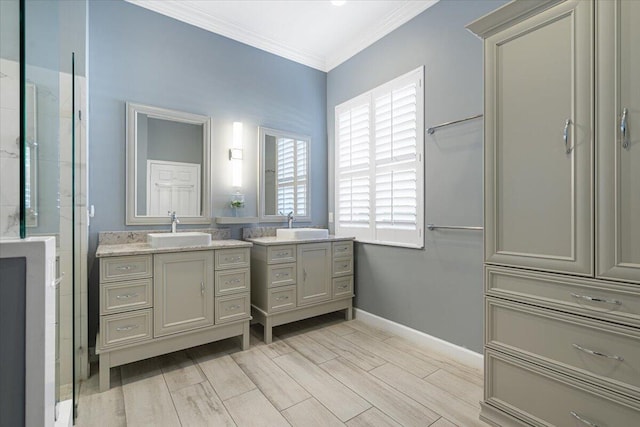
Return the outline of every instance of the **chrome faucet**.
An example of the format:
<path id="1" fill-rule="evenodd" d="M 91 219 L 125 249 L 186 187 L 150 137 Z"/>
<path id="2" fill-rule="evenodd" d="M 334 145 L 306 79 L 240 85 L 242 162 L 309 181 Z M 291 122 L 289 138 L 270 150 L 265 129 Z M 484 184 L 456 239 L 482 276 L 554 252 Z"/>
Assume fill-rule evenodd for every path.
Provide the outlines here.
<path id="1" fill-rule="evenodd" d="M 288 229 L 289 228 L 291 229 L 295 220 L 294 216 L 293 215 L 293 211 L 292 211 L 287 214 Z"/>
<path id="2" fill-rule="evenodd" d="M 168 211 L 168 215 L 170 216 L 171 222 L 171 231 L 172 233 L 176 233 L 177 231 L 177 224 L 181 223 L 180 222 L 175 211 L 171 212 L 172 211 Z"/>

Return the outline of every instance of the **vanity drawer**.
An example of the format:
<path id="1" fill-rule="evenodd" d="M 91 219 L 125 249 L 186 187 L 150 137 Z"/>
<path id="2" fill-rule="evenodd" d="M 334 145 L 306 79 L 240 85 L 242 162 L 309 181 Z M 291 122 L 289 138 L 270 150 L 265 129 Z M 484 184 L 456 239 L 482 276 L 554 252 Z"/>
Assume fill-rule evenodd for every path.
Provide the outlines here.
<path id="1" fill-rule="evenodd" d="M 346 258 L 334 259 L 332 264 L 333 272 L 333 276 L 353 275 L 353 257 Z"/>
<path id="2" fill-rule="evenodd" d="M 102 315 L 134 310 L 151 307 L 153 299 L 152 294 L 152 278 L 138 280 L 100 284 L 101 294 L 100 301 L 101 305 L 100 310 L 100 314 Z"/>
<path id="3" fill-rule="evenodd" d="M 241 295 L 234 295 L 216 298 L 215 323 L 217 324 L 229 322 L 237 320 L 249 318 L 250 316 L 250 303 L 248 294 L 243 294 Z"/>
<path id="4" fill-rule="evenodd" d="M 297 269 L 295 263 L 290 263 L 286 264 L 267 265 L 268 273 L 268 287 L 275 287 L 296 284 L 296 273 Z"/>
<path id="5" fill-rule="evenodd" d="M 337 278 L 333 279 L 333 299 L 344 297 L 353 297 L 353 276 L 347 276 L 345 277 Z"/>
<path id="6" fill-rule="evenodd" d="M 220 296 L 245 292 L 249 292 L 250 278 L 250 273 L 248 268 L 243 269 L 215 271 L 215 295 Z"/>
<path id="7" fill-rule="evenodd" d="M 546 369 L 499 353 L 488 350 L 485 355 L 485 362 L 488 387 L 485 391 L 486 403 L 502 410 L 535 426 L 575 426 L 626 427 L 638 425 L 640 414 L 640 403 L 636 401 Z"/>
<path id="8" fill-rule="evenodd" d="M 640 331 L 636 329 L 520 304 L 491 298 L 487 298 L 487 345 L 491 348 L 506 352 L 514 353 L 538 363 L 550 366 L 569 375 L 579 375 L 591 382 L 640 399 Z"/>
<path id="9" fill-rule="evenodd" d="M 285 263 L 296 262 L 296 245 L 279 245 L 277 246 L 267 246 L 267 264 Z"/>
<path id="10" fill-rule="evenodd" d="M 121 280 L 128 280 L 152 277 L 152 255 L 138 255 L 136 256 L 110 257 L 100 259 L 100 282 L 109 282 Z"/>
<path id="11" fill-rule="evenodd" d="M 280 287 L 269 289 L 268 294 L 268 300 L 269 312 L 275 312 L 288 310 L 296 307 L 296 286 L 288 286 L 284 287 Z"/>
<path id="12" fill-rule="evenodd" d="M 353 255 L 353 241 L 341 241 L 339 242 L 334 242 L 332 245 L 332 254 L 333 258 L 350 257 Z"/>
<path id="13" fill-rule="evenodd" d="M 236 249 L 221 249 L 215 251 L 215 270 L 243 268 L 249 268 L 250 253 L 249 248 L 238 248 Z"/>
<path id="14" fill-rule="evenodd" d="M 100 317 L 100 326 L 101 348 L 102 350 L 110 348 L 152 339 L 151 329 L 152 327 L 152 309 L 145 309 Z"/>
<path id="15" fill-rule="evenodd" d="M 486 267 L 485 276 L 486 295 L 509 299 L 515 299 L 527 303 L 539 305 L 558 310 L 569 311 L 583 315 L 633 326 L 640 327 L 640 294 L 638 290 L 638 285 L 630 285 L 583 278 L 573 278 L 568 276 L 533 272 L 525 270 L 503 268 L 490 266 Z"/>

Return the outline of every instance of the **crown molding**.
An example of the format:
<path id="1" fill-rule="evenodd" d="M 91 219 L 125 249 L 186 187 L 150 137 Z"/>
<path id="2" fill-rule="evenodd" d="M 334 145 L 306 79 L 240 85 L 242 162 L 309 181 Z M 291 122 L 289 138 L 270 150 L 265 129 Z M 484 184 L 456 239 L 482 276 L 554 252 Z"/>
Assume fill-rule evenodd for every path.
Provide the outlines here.
<path id="1" fill-rule="evenodd" d="M 327 72 L 354 56 L 371 45 L 435 4 L 440 0 L 431 0 L 425 3 L 408 0 L 403 2 L 379 25 L 375 28 L 371 28 L 359 38 L 349 43 L 345 44 L 343 48 L 327 57 L 326 61 L 327 65 L 325 71 Z"/>
<path id="2" fill-rule="evenodd" d="M 220 35 L 274 54 L 296 62 L 326 72 L 326 60 L 321 56 L 315 55 L 310 52 L 301 51 L 243 28 L 230 22 L 205 13 L 179 1 L 135 0 L 125 0 L 131 3 Z"/>
<path id="3" fill-rule="evenodd" d="M 425 2 L 419 2 L 408 0 L 400 1 L 397 8 L 380 24 L 370 28 L 362 36 L 351 42 L 345 43 L 343 48 L 325 57 L 311 52 L 294 48 L 286 44 L 270 39 L 230 22 L 205 13 L 186 2 L 171 0 L 160 1 L 154 0 L 125 0 L 128 2 L 220 35 L 285 58 L 321 71 L 327 72 L 339 65 L 433 5 L 440 0 L 432 0 Z"/>

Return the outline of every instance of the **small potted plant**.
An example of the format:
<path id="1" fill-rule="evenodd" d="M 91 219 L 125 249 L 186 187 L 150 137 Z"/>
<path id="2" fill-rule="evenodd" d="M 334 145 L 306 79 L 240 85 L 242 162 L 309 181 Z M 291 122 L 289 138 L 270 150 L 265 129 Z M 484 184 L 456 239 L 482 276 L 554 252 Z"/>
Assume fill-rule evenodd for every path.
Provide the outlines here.
<path id="1" fill-rule="evenodd" d="M 235 193 L 234 195 L 233 193 L 231 200 L 229 204 L 233 211 L 233 215 L 237 217 L 237 216 L 241 216 L 240 213 L 241 213 L 240 209 L 245 208 L 244 195 L 239 193 Z"/>

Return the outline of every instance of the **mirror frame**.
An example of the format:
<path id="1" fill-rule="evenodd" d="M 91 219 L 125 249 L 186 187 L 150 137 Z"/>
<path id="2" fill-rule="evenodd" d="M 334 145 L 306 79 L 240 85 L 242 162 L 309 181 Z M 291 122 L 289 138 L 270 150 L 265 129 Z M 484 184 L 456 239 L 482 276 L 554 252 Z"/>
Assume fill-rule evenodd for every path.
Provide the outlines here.
<path id="1" fill-rule="evenodd" d="M 296 133 L 268 128 L 261 126 L 259 128 L 259 147 L 258 188 L 258 210 L 259 222 L 287 222 L 287 215 L 269 215 L 265 213 L 265 190 L 264 186 L 265 162 L 265 135 L 272 135 L 276 137 L 284 137 L 306 141 L 308 145 L 307 154 L 307 192 L 308 196 L 307 210 L 308 214 L 305 216 L 294 216 L 295 221 L 306 222 L 311 222 L 311 190 L 310 157 L 311 136 L 306 135 L 296 134 Z"/>
<path id="2" fill-rule="evenodd" d="M 201 189 L 202 195 L 201 204 L 202 216 L 189 216 L 179 217 L 181 224 L 211 224 L 211 211 L 211 126 L 212 121 L 211 117 L 151 106 L 126 102 L 126 109 L 126 196 L 126 225 L 158 225 L 171 223 L 169 216 L 143 216 L 137 214 L 137 202 L 136 191 L 138 178 L 136 173 L 137 157 L 137 114 L 142 113 L 154 118 L 199 125 L 203 125 L 203 155 L 201 173 Z"/>

